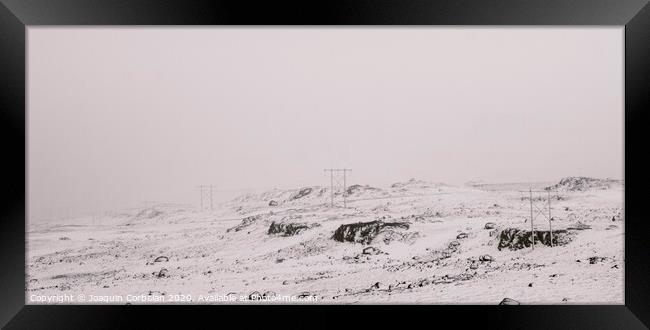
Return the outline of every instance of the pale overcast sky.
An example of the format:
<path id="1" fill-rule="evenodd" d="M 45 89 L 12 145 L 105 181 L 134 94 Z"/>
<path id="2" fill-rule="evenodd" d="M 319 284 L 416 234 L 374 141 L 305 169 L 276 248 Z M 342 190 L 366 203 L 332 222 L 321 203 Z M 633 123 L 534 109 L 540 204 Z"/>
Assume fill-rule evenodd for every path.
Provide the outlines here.
<path id="1" fill-rule="evenodd" d="M 198 202 L 198 184 L 214 184 L 225 190 L 329 184 L 324 167 L 352 167 L 349 183 L 383 185 L 413 177 L 426 180 L 460 184 L 470 180 L 497 182 L 554 181 L 566 176 L 623 177 L 623 28 L 420 28 L 70 28 L 30 27 L 28 31 L 28 205 L 31 219 L 140 205 L 144 200 Z"/>

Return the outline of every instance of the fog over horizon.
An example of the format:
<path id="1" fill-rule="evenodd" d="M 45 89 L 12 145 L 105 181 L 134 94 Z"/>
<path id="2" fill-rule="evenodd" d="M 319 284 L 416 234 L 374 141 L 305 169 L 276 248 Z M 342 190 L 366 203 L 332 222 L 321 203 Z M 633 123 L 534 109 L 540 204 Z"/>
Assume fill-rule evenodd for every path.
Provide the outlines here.
<path id="1" fill-rule="evenodd" d="M 623 118 L 623 27 L 566 28 L 424 28 L 416 27 L 318 28 L 85 28 L 29 27 L 28 32 L 27 180 L 29 221 L 141 206 L 147 201 L 199 204 L 199 185 L 216 185 L 215 202 L 251 192 L 311 185 L 329 186 L 328 167 L 351 168 L 347 183 L 385 186 L 412 178 L 458 185 L 475 180 L 490 182 L 553 182 L 570 175 L 623 179 Z"/>

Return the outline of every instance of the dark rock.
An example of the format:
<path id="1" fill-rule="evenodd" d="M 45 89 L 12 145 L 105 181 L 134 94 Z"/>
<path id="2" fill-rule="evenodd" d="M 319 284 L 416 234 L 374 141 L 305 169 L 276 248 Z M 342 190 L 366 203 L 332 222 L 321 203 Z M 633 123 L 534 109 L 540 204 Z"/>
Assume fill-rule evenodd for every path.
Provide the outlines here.
<path id="1" fill-rule="evenodd" d="M 249 294 L 248 299 L 251 300 L 259 300 L 263 297 L 262 296 L 258 291 L 253 291 L 253 292 Z"/>
<path id="2" fill-rule="evenodd" d="M 251 225 L 262 218 L 262 216 L 260 215 L 253 215 L 255 216 L 250 216 L 243 219 L 242 220 L 240 224 L 234 227 L 227 229 L 226 233 L 227 232 L 229 232 L 233 231 L 237 232 Z"/>
<path id="3" fill-rule="evenodd" d="M 382 251 L 374 247 L 367 247 L 363 249 L 362 253 L 368 255 L 377 255 L 382 253 Z"/>
<path id="4" fill-rule="evenodd" d="M 586 177 L 567 177 L 560 180 L 558 184 L 545 188 L 548 190 L 555 190 L 578 191 L 586 191 L 592 189 L 606 189 L 610 188 L 613 184 L 620 184 L 623 182 L 619 180 L 606 179 L 602 179 Z"/>
<path id="5" fill-rule="evenodd" d="M 164 268 L 162 268 L 157 274 L 156 276 L 159 278 L 166 277 L 168 276 L 168 270 Z"/>
<path id="6" fill-rule="evenodd" d="M 575 224 L 570 227 L 567 227 L 567 230 L 584 230 L 591 229 L 591 226 L 585 224 L 581 222 L 576 222 Z"/>
<path id="7" fill-rule="evenodd" d="M 302 292 L 296 296 L 301 299 L 308 298 L 314 296 L 314 295 L 309 292 Z"/>
<path id="8" fill-rule="evenodd" d="M 170 259 L 166 256 L 161 256 L 157 257 L 154 261 L 155 262 L 168 262 L 169 260 Z"/>
<path id="9" fill-rule="evenodd" d="M 358 184 L 357 184 L 349 186 L 346 190 L 346 194 L 349 195 L 347 196 L 352 195 L 358 192 L 371 190 L 374 191 L 379 190 L 378 188 L 372 187 L 368 185 L 363 186 Z"/>
<path id="10" fill-rule="evenodd" d="M 508 228 L 501 231 L 498 249 L 508 248 L 511 250 L 517 250 L 522 248 L 529 247 L 532 245 L 533 236 L 531 231 L 514 228 Z M 567 230 L 554 230 L 552 233 L 552 246 L 559 246 L 567 244 L 571 241 L 571 236 Z M 548 231 L 535 231 L 535 244 L 542 244 L 550 246 L 551 244 L 551 233 Z"/>
<path id="11" fill-rule="evenodd" d="M 139 212 L 136 216 L 139 219 L 152 219 L 164 214 L 162 213 L 164 212 L 151 208 L 147 209 L 145 209 Z"/>
<path id="12" fill-rule="evenodd" d="M 520 302 L 516 301 L 516 300 L 509 298 L 505 298 L 498 304 L 501 305 L 520 305 Z"/>
<path id="13" fill-rule="evenodd" d="M 496 223 L 490 222 L 489 222 L 485 224 L 484 229 L 492 229 L 496 228 Z"/>
<path id="14" fill-rule="evenodd" d="M 591 257 L 588 259 L 590 264 L 596 264 L 596 263 L 605 261 L 607 259 L 606 257 L 602 257 L 594 256 L 595 257 Z"/>
<path id="15" fill-rule="evenodd" d="M 288 199 L 291 200 L 296 200 L 304 197 L 312 193 L 313 189 L 309 187 L 308 187 L 300 189 L 296 194 L 295 194 Z"/>
<path id="16" fill-rule="evenodd" d="M 294 223 L 280 223 L 272 222 L 269 228 L 267 233 L 268 235 L 279 234 L 286 237 L 295 235 L 299 234 L 303 231 L 320 225 L 316 223 L 312 224 Z"/>
<path id="17" fill-rule="evenodd" d="M 528 287 L 532 287 L 533 285 L 533 283 L 532 282 L 528 284 Z"/>
<path id="18" fill-rule="evenodd" d="M 480 261 L 489 262 L 493 261 L 496 259 L 490 255 L 486 255 L 488 254 L 484 255 L 481 255 L 479 258 Z"/>
<path id="19" fill-rule="evenodd" d="M 459 239 L 464 239 L 468 237 L 468 234 L 466 233 L 462 233 L 458 234 L 456 238 Z"/>
<path id="20" fill-rule="evenodd" d="M 449 243 L 448 248 L 453 249 L 458 248 L 456 247 L 460 246 L 460 242 L 454 240 Z"/>
<path id="21" fill-rule="evenodd" d="M 277 206 L 278 204 L 278 202 L 274 200 L 271 200 L 268 205 L 271 206 Z"/>
<path id="22" fill-rule="evenodd" d="M 277 294 L 275 292 L 271 291 L 267 291 L 263 293 L 262 298 L 264 299 L 268 299 L 276 297 Z"/>
<path id="23" fill-rule="evenodd" d="M 60 237 L 59 240 L 70 240 L 70 238 L 68 237 Z"/>
<path id="24" fill-rule="evenodd" d="M 385 231 L 396 229 L 409 229 L 409 224 L 405 222 L 385 222 L 378 220 L 370 222 L 362 222 L 350 224 L 345 224 L 337 228 L 332 238 L 337 241 L 342 242 L 353 242 L 365 244 L 370 244 L 376 236 Z"/>

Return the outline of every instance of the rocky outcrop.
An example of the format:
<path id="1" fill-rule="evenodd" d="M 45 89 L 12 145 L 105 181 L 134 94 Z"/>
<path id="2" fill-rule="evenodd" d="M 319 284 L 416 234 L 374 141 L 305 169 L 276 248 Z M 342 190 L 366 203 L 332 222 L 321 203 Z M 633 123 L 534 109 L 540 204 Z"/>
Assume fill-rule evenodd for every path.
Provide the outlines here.
<path id="1" fill-rule="evenodd" d="M 356 184 L 350 186 L 346 189 L 346 193 L 348 196 L 367 191 L 377 191 L 380 189 L 366 185 L 362 185 Z"/>
<path id="2" fill-rule="evenodd" d="M 405 230 L 409 229 L 409 224 L 404 222 L 385 222 L 378 220 L 370 222 L 362 222 L 350 224 L 345 224 L 337 228 L 332 238 L 337 241 L 342 242 L 352 242 L 356 243 L 369 244 L 380 234 L 393 232 L 396 230 Z"/>
<path id="3" fill-rule="evenodd" d="M 509 298 L 505 298 L 498 304 L 501 305 L 520 305 L 520 302 L 516 301 L 516 300 Z"/>
<path id="4" fill-rule="evenodd" d="M 313 189 L 311 187 L 307 187 L 301 189 L 296 193 L 289 198 L 289 200 L 296 200 L 304 197 L 312 193 Z"/>
<path id="5" fill-rule="evenodd" d="M 618 184 L 622 184 L 622 181 L 618 180 L 606 179 L 602 179 L 587 177 L 568 177 L 561 179 L 559 183 L 552 186 L 545 188 L 548 190 L 580 191 L 586 191 L 592 189 L 608 189 L 612 186 Z"/>
<path id="6" fill-rule="evenodd" d="M 508 228 L 501 231 L 499 238 L 499 242 L 498 249 L 507 248 L 511 250 L 516 250 L 531 246 L 533 241 L 533 235 L 531 231 L 514 228 Z M 541 244 L 549 246 L 553 245 L 554 246 L 565 245 L 571 241 L 571 234 L 566 230 L 553 230 L 552 234 L 548 231 L 535 231 L 534 239 L 536 244 Z"/>
<path id="7" fill-rule="evenodd" d="M 315 224 L 295 223 L 280 223 L 272 222 L 268 230 L 267 234 L 272 235 L 291 236 L 299 234 L 303 231 L 319 226 L 319 224 L 313 223 Z"/>
<path id="8" fill-rule="evenodd" d="M 227 232 L 229 232 L 233 231 L 237 232 L 249 226 L 257 221 L 263 217 L 260 215 L 256 215 L 254 216 L 250 216 L 243 219 L 242 220 L 240 224 L 234 227 L 227 229 L 226 233 Z"/>

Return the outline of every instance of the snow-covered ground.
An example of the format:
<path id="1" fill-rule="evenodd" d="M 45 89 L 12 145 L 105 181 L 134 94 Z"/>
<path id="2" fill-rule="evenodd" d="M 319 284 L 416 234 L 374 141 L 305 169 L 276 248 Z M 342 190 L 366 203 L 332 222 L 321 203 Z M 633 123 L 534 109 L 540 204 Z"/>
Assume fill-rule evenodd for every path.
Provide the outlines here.
<path id="1" fill-rule="evenodd" d="M 525 304 L 624 304 L 624 258 L 623 183 L 614 181 L 591 181 L 578 179 L 532 186 L 535 190 L 552 185 L 551 209 L 553 230 L 567 230 L 568 244 L 550 246 L 540 244 L 520 249 L 498 248 L 505 228 L 530 229 L 530 203 L 527 183 L 502 185 L 474 184 L 459 187 L 411 180 L 386 187 L 349 186 L 347 208 L 343 208 L 341 193 L 335 195 L 336 207 L 330 207 L 330 188 L 315 186 L 240 196 L 211 212 L 195 210 L 190 207 L 156 206 L 129 214 L 112 214 L 100 219 L 82 218 L 64 223 L 28 224 L 26 297 L 29 304 L 44 303 L 158 303 L 195 304 L 224 303 L 223 298 L 229 297 L 228 303 L 395 303 L 496 304 L 507 297 Z M 335 232 L 345 233 L 341 226 L 361 222 L 376 226 L 362 232 L 346 231 L 354 242 L 335 240 Z M 535 212 L 547 214 L 546 192 L 534 192 Z M 535 230 L 549 230 L 549 222 L 540 214 L 535 217 Z M 251 302 L 240 298 L 259 297 L 298 297 L 292 301 L 279 299 Z"/>

